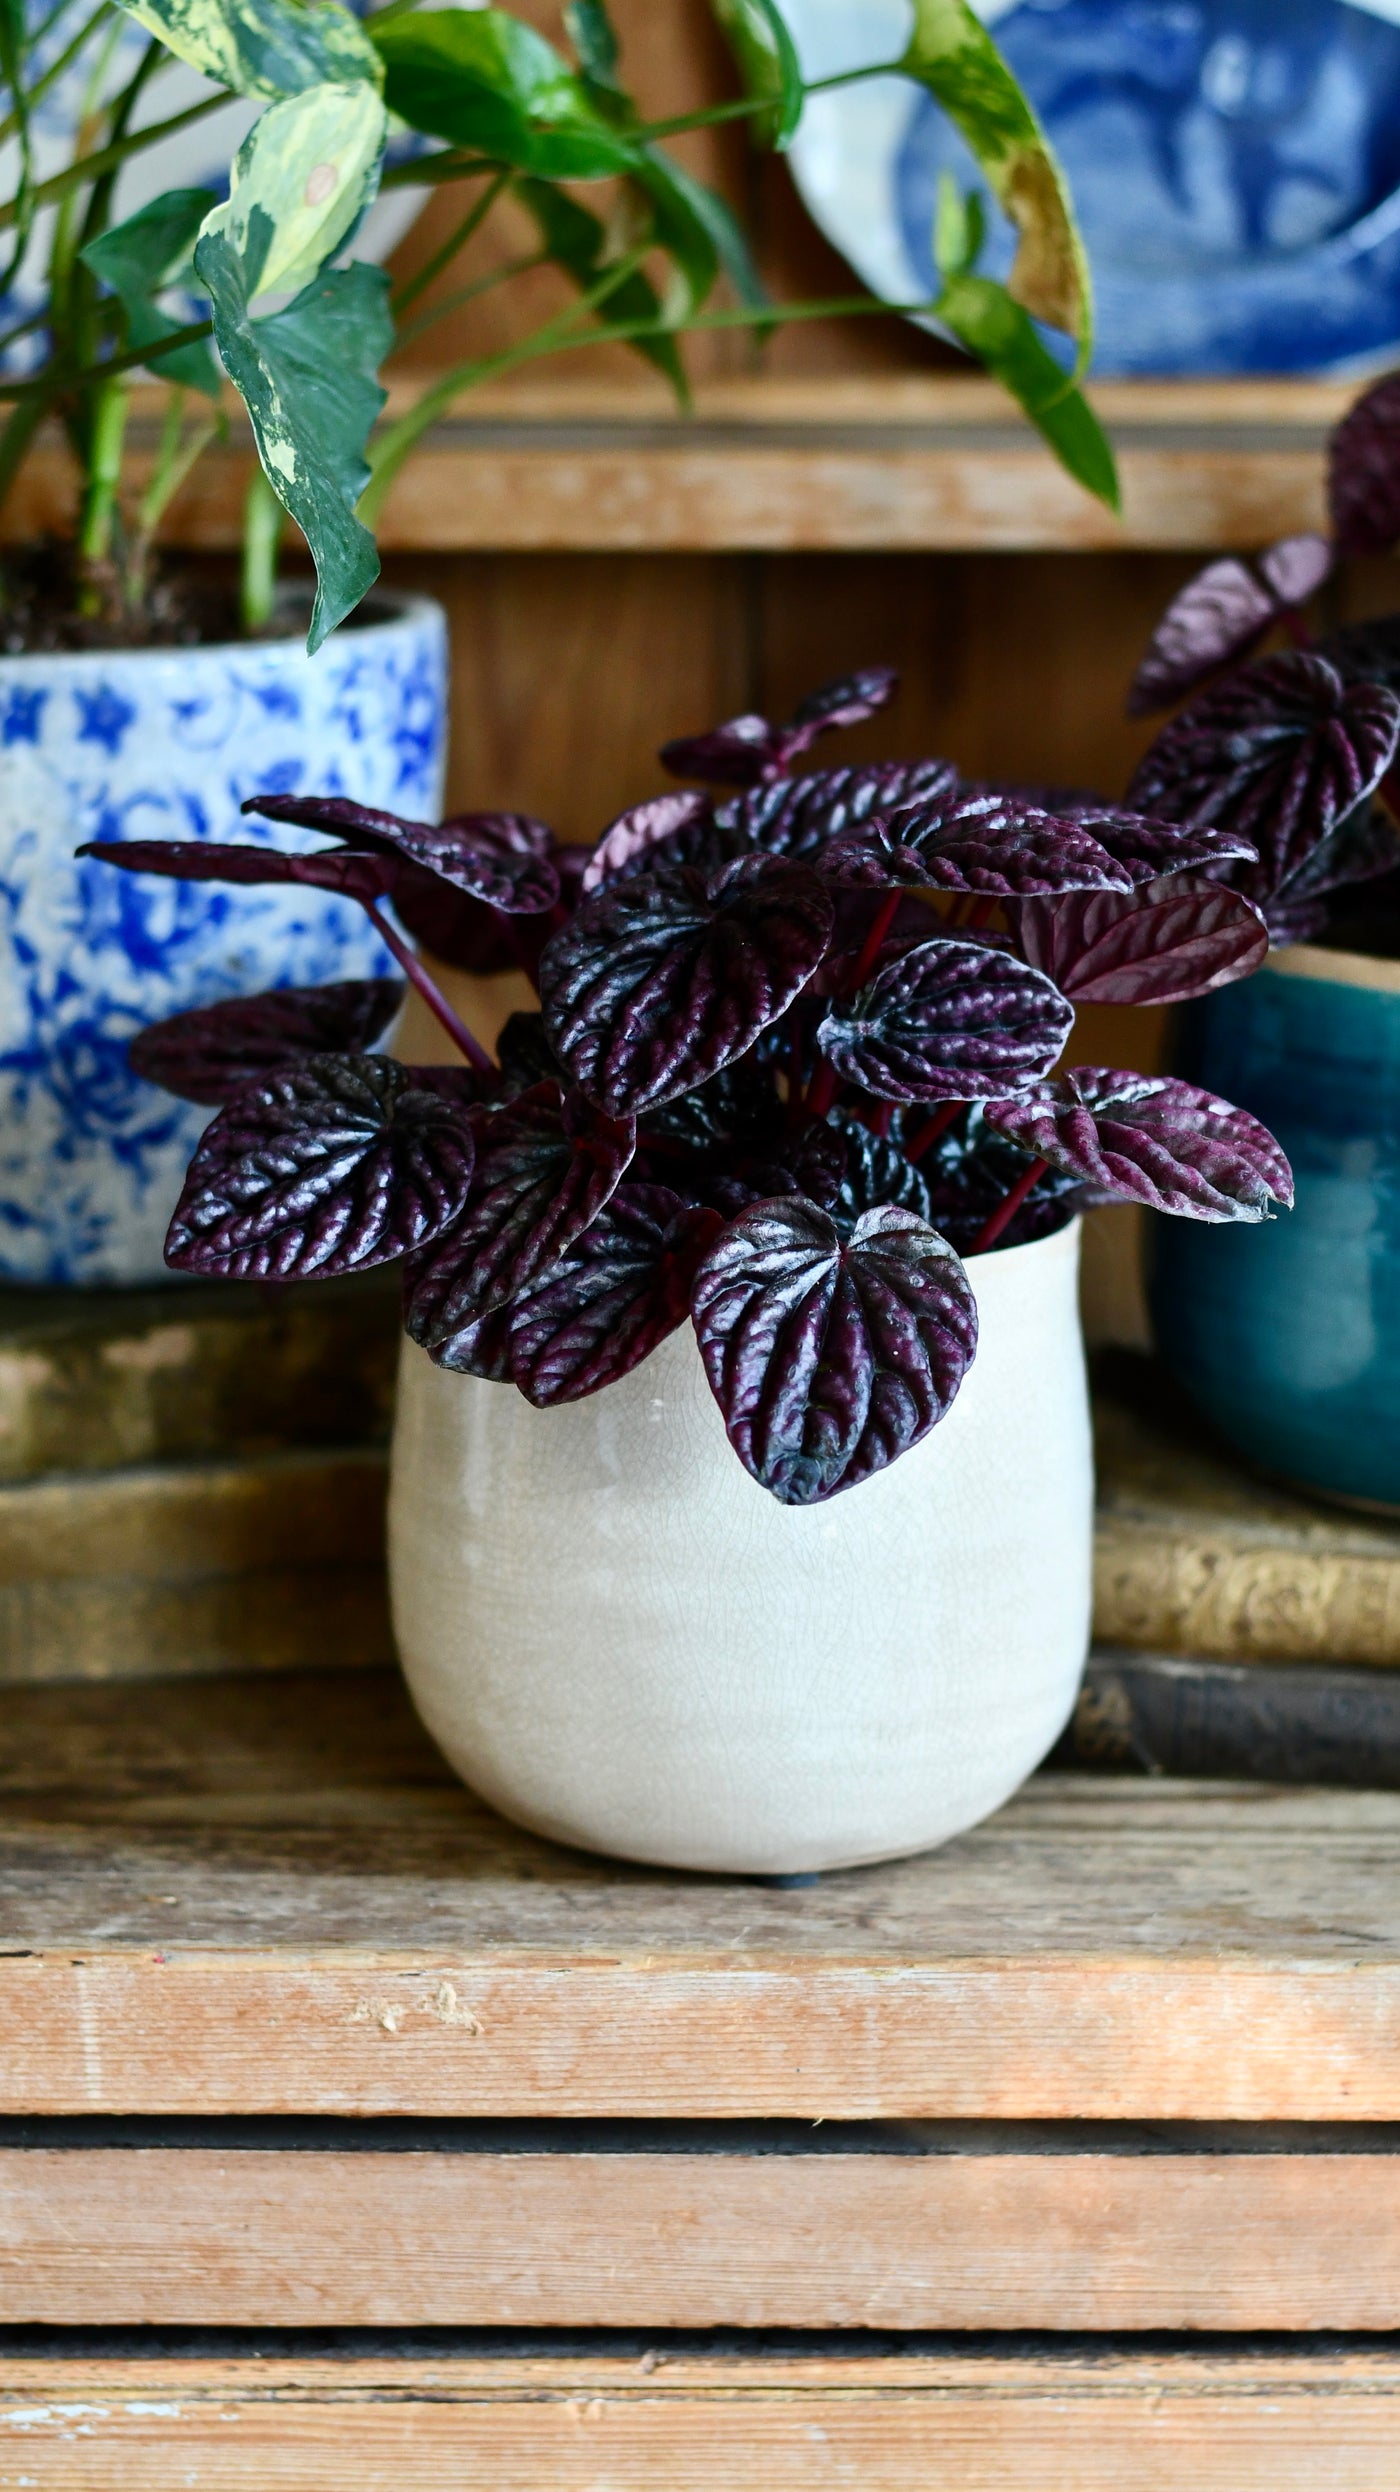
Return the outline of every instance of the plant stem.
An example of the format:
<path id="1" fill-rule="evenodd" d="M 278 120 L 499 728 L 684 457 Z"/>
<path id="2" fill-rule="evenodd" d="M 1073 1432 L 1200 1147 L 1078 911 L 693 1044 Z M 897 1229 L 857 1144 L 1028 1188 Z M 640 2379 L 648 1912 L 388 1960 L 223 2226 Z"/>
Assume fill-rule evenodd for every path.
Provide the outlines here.
<path id="1" fill-rule="evenodd" d="M 226 90 L 162 121 L 78 159 L 33 189 L 32 202 L 36 208 L 61 200 L 125 162 L 132 155 L 225 107 L 229 100 Z M 18 202 L 11 200 L 0 204 L 0 230 L 8 229 L 16 222 Z"/>
<path id="2" fill-rule="evenodd" d="M 395 352 L 433 325 L 494 288 L 546 262 L 547 254 L 535 251 L 508 262 L 453 291 L 432 305 L 415 320 L 399 327 L 395 341 Z"/>
<path id="3" fill-rule="evenodd" d="M 275 605 L 277 556 L 284 515 L 283 510 L 260 464 L 254 467 L 245 498 L 243 514 L 240 601 L 242 625 L 249 635 L 263 629 L 271 619 Z"/>
<path id="4" fill-rule="evenodd" d="M 104 384 L 97 397 L 91 426 L 86 489 L 77 540 L 79 564 L 88 569 L 108 561 L 120 482 L 125 431 L 129 409 L 129 391 L 121 381 Z"/>
<path id="5" fill-rule="evenodd" d="M 73 63 L 99 26 L 113 12 L 105 1 L 28 91 L 27 106 L 30 113 Z M 0 145 L 14 135 L 20 124 L 19 112 L 10 112 L 0 119 Z M 62 11 L 54 10 L 43 28 L 37 30 L 35 40 L 44 33 Z"/>
<path id="6" fill-rule="evenodd" d="M 1041 1156 L 1031 1162 L 982 1227 L 968 1251 L 972 1255 L 987 1251 L 1002 1234 L 1048 1166 L 1048 1162 Z"/>
<path id="7" fill-rule="evenodd" d="M 425 157 L 414 158 L 389 168 L 380 181 L 381 192 L 403 187 L 434 186 L 481 172 L 493 173 L 502 170 L 499 159 L 450 148 Z"/>
<path id="8" fill-rule="evenodd" d="M 493 1073 L 496 1069 L 486 1051 L 461 1021 L 417 956 L 401 939 L 377 906 L 366 902 L 366 913 L 383 941 L 447 1034 L 468 1062 L 481 1072 Z"/>
<path id="9" fill-rule="evenodd" d="M 917 1163 L 958 1117 L 966 1103 L 955 1099 L 943 1102 L 905 1147 L 905 1156 L 912 1162 Z"/>
<path id="10" fill-rule="evenodd" d="M 772 108 L 772 98 L 745 98 L 697 110 L 693 113 L 639 126 L 633 134 L 640 140 L 649 142 L 769 112 Z M 842 72 L 805 84 L 803 96 L 821 93 L 873 78 L 900 73 L 904 62 L 897 60 Z"/>
<path id="11" fill-rule="evenodd" d="M 391 310 L 397 323 L 403 313 L 425 292 L 471 238 L 490 212 L 510 177 L 507 168 L 502 168 L 489 183 L 486 189 L 447 239 L 416 274 L 399 287 L 391 299 Z"/>
<path id="12" fill-rule="evenodd" d="M 857 993 L 863 987 L 873 968 L 891 928 L 903 895 L 901 890 L 897 887 L 885 895 L 877 911 L 859 955 L 850 983 L 850 992 Z"/>
<path id="13" fill-rule="evenodd" d="M 997 899 L 993 896 L 984 896 L 975 900 L 962 921 L 962 930 L 969 932 L 981 931 L 989 925 L 998 905 Z"/>

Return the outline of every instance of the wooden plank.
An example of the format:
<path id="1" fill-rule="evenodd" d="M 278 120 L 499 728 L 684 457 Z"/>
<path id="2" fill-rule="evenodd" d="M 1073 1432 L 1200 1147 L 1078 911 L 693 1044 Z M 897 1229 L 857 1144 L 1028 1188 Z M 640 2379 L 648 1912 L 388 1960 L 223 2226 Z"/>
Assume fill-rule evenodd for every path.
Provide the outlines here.
<path id="1" fill-rule="evenodd" d="M 392 1675 L 350 1672 L 146 1686 L 12 1690 L 0 1721 L 0 2111 L 305 2112 L 455 2115 L 1397 2120 L 1400 2116 L 1400 1796 L 1041 1776 L 989 1823 L 926 1858 L 833 1875 L 806 1892 L 654 1872 L 563 1853 L 506 1826 L 456 1784 L 415 1725 Z"/>
<path id="2" fill-rule="evenodd" d="M 212 1462 L 48 1476 L 0 1487 L 0 1682 L 158 1676 L 169 1671 L 208 1673 L 246 1667 L 250 1656 L 266 1670 L 302 1669 L 327 1662 L 380 1666 L 392 1658 L 383 1568 L 385 1457 L 377 1447 L 352 1447 Z"/>
<path id="3" fill-rule="evenodd" d="M 1400 1526 L 1385 1519 L 1331 1508 L 1255 1477 L 1164 1396 L 1161 1380 L 1145 1362 L 1124 1361 L 1105 1372 L 1095 1408 L 1099 1480 L 1095 1551 L 1095 1633 L 1104 1644 L 1221 1659 L 1400 1665 Z"/>
<path id="4" fill-rule="evenodd" d="M 129 1465 L 384 1439 L 388 1433 L 398 1346 L 399 1291 L 393 1281 L 329 1283 L 260 1291 L 251 1284 L 190 1284 L 136 1291 L 0 1291 L 0 1483 L 54 1471 L 77 1473 Z"/>
<path id="5" fill-rule="evenodd" d="M 564 2141 L 543 2152 L 132 2146 L 0 2147 L 0 2323 L 66 2326 L 650 2328 L 1128 2331 L 1386 2330 L 1400 2325 L 1400 2151 L 1315 2152 L 1293 2131 L 1273 2151 L 1161 2150 L 1150 2138 L 1085 2147 L 1058 2132 L 903 2140 L 909 2151 L 770 2151 L 750 2133 L 734 2150 L 583 2151 Z"/>
<path id="6" fill-rule="evenodd" d="M 385 549 L 674 552 L 819 549 L 1193 549 L 1268 542 L 1281 531 L 1322 525 L 1324 433 L 1352 393 L 1320 384 L 1120 384 L 1097 395 L 1119 454 L 1124 506 L 1121 521 L 1065 476 L 1014 409 L 983 381 L 961 376 L 879 376 L 852 381 L 739 378 L 703 383 L 692 418 L 677 417 L 642 381 L 482 392 L 428 436 L 388 497 L 379 533 Z M 206 454 L 169 513 L 169 541 L 207 550 L 233 549 L 251 453 L 237 426 L 226 449 Z M 3 534 L 20 539 L 66 524 L 73 499 L 72 465 L 57 438 L 35 450 L 6 512 Z M 155 455 L 156 411 L 143 409 L 132 435 L 131 488 L 137 490 Z"/>
<path id="7" fill-rule="evenodd" d="M 843 2482 L 867 2492 L 1182 2492 L 1394 2492 L 1400 2368 L 1388 2351 L 1131 2355 L 1074 2347 L 1048 2354 L 806 2355 L 640 2353 L 302 2360 L 282 2356 L 63 2360 L 22 2357 L 0 2364 L 0 2487 L 50 2492 L 303 2492 L 652 2492 L 818 2492 Z"/>

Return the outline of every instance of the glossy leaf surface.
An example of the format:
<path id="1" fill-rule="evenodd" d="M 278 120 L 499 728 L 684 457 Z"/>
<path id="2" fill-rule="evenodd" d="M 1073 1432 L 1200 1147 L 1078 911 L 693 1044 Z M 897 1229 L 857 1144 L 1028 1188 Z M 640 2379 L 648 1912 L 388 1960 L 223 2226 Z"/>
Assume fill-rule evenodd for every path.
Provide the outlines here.
<path id="1" fill-rule="evenodd" d="M 947 272 L 933 308 L 936 316 L 1008 391 L 1072 477 L 1115 513 L 1121 505 L 1120 486 L 1112 448 L 1087 397 L 1068 378 L 1039 335 L 1031 318 L 1003 285 L 986 276 Z"/>
<path id="2" fill-rule="evenodd" d="M 376 52 L 353 12 L 331 0 L 173 0 L 121 0 L 128 13 L 178 57 L 219 84 L 246 96 L 272 98 L 298 94 L 323 82 L 366 81 L 377 86 L 382 74 Z"/>
<path id="3" fill-rule="evenodd" d="M 407 1320 L 411 1336 L 430 1350 L 508 1301 L 570 1249 L 615 1189 L 633 1155 L 635 1130 L 630 1121 L 611 1119 L 562 1091 L 557 1082 L 543 1082 L 476 1122 L 477 1166 L 468 1207 L 450 1235 L 413 1266 Z"/>
<path id="4" fill-rule="evenodd" d="M 716 807 L 716 820 L 723 830 L 769 853 L 818 864 L 833 843 L 861 825 L 917 803 L 934 807 L 952 799 L 958 781 L 952 764 L 937 759 L 839 767 L 760 787 Z"/>
<path id="5" fill-rule="evenodd" d="M 173 1268 L 210 1277 L 284 1279 L 345 1273 L 393 1260 L 449 1228 L 467 1200 L 474 1154 L 471 1124 L 461 1106 L 414 1086 L 410 1073 L 389 1058 L 323 1056 L 256 1087 L 243 1087 L 208 1127 L 196 1151 L 167 1237 L 166 1260 Z"/>
<path id="6" fill-rule="evenodd" d="M 671 740 L 660 749 L 660 760 L 674 775 L 715 785 L 755 787 L 781 777 L 825 732 L 866 722 L 888 704 L 897 687 L 897 672 L 890 667 L 875 667 L 830 682 L 804 698 L 785 725 L 778 725 L 755 713 L 743 713 L 699 735 Z"/>
<path id="7" fill-rule="evenodd" d="M 914 1214 L 888 1206 L 863 1215 L 846 1237 L 831 1215 L 796 1197 L 755 1204 L 725 1228 L 700 1265 L 693 1291 L 694 1322 L 706 1370 L 734 1449 L 750 1474 L 785 1505 L 817 1504 L 879 1471 L 926 1435 L 949 1408 L 976 1347 L 977 1319 L 971 1287 L 959 1261 L 941 1237 Z"/>
<path id="8" fill-rule="evenodd" d="M 1047 976 L 1002 952 L 971 941 L 936 936 L 885 965 L 851 1002 L 835 1005 L 817 1031 L 817 1045 L 843 1078 L 880 1098 L 916 1103 L 996 1097 L 1043 1077 L 1057 1061 L 1073 1023 L 1073 1009 Z"/>
<path id="9" fill-rule="evenodd" d="M 1260 1221 L 1293 1199 L 1292 1175 L 1286 1157 L 1267 1130 L 1248 1113 L 1193 1085 L 1174 1078 L 1079 1067 L 1026 1098 L 997 1102 L 982 1111 L 988 1126 L 1109 1198 L 1123 1199 L 1204 1221 Z"/>
<path id="10" fill-rule="evenodd" d="M 509 914 L 537 914 L 550 908 L 559 896 L 558 877 L 550 860 L 552 833 L 535 818 L 511 813 L 461 815 L 435 825 L 408 820 L 340 798 L 268 795 L 248 799 L 241 810 L 335 837 L 354 849 L 401 858 Z"/>
<path id="11" fill-rule="evenodd" d="M 832 899 L 807 869 L 764 857 L 743 859 L 706 880 L 692 869 L 639 877 L 592 895 L 546 947 L 541 959 L 541 1002 L 550 1042 L 572 1079 L 611 1115 L 640 1114 L 699 1084 L 743 1053 L 804 987 L 826 950 L 833 923 Z"/>
<path id="12" fill-rule="evenodd" d="M 1140 886 L 1130 894 L 1086 893 L 1007 904 L 1021 956 L 1052 979 L 1061 992 L 1076 1003 L 1126 1005 L 1167 1004 L 1205 993 L 1257 969 L 1268 952 L 1268 931 L 1256 907 L 1223 884 L 1185 888 L 1170 880 Z"/>
<path id="13" fill-rule="evenodd" d="M 747 125 L 753 136 L 770 146 L 784 148 L 796 128 L 802 110 L 804 91 L 799 61 L 787 24 L 774 0 L 710 0 L 714 14 L 726 36 L 744 84 L 745 92 L 765 109 L 753 115 Z"/>
<path id="14" fill-rule="evenodd" d="M 541 1409 L 586 1397 L 631 1371 L 688 1317 L 691 1285 L 700 1255 L 720 1224 L 715 1214 L 696 1211 L 664 1186 L 623 1183 L 570 1251 L 503 1311 L 510 1378 L 530 1402 Z"/>
<path id="15" fill-rule="evenodd" d="M 1182 699 L 1221 667 L 1245 659 L 1283 613 L 1309 599 L 1329 576 L 1334 560 L 1330 542 L 1313 532 L 1279 540 L 1259 557 L 1255 569 L 1231 556 L 1205 566 L 1175 597 L 1158 626 L 1133 683 L 1128 702 L 1128 715 L 1139 716 Z"/>
<path id="16" fill-rule="evenodd" d="M 363 904 L 378 901 L 394 889 L 395 865 L 388 855 L 361 855 L 343 851 L 292 854 L 271 848 L 227 842 L 127 841 L 86 843 L 75 852 L 134 872 L 151 872 L 181 880 L 253 885 L 264 884 L 300 885 L 338 892 Z"/>
<path id="17" fill-rule="evenodd" d="M 1128 794 L 1145 810 L 1184 824 L 1213 825 L 1255 843 L 1260 861 L 1256 873 L 1231 877 L 1254 896 L 1277 890 L 1376 785 L 1392 761 L 1400 733 L 1400 699 L 1380 684 L 1347 684 L 1323 657 L 1291 653 L 1255 661 L 1203 696 L 1167 725 L 1139 766 Z"/>
<path id="18" fill-rule="evenodd" d="M 414 129 L 548 180 L 594 179 L 629 170 L 637 148 L 598 107 L 584 83 L 540 33 L 505 9 L 414 11 L 369 29 L 384 63 L 386 102 Z"/>
<path id="19" fill-rule="evenodd" d="M 315 1054 L 362 1054 L 384 1033 L 402 1003 L 404 981 L 387 978 L 276 990 L 248 998 L 237 998 L 177 1014 L 139 1033 L 128 1049 L 131 1066 L 141 1077 L 178 1096 L 206 1105 L 220 1106 L 249 1081 L 264 1081 Z"/>
<path id="20" fill-rule="evenodd" d="M 646 800 L 628 809 L 608 826 L 591 855 L 581 878 L 585 895 L 627 873 L 645 870 L 654 852 L 665 847 L 671 853 L 680 834 L 710 821 L 710 798 L 696 790 L 674 790 Z"/>

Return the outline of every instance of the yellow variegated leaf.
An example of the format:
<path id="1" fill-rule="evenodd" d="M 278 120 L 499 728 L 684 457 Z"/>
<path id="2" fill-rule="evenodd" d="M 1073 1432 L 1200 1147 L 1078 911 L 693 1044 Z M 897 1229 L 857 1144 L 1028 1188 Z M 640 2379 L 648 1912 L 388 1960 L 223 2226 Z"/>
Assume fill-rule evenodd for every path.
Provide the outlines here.
<path id="1" fill-rule="evenodd" d="M 174 54 L 217 82 L 246 95 L 271 99 L 297 94 L 320 84 L 362 82 L 379 87 L 383 76 L 379 55 L 353 14 L 336 0 L 122 0 L 123 7 Z"/>
<path id="2" fill-rule="evenodd" d="M 374 193 L 386 134 L 386 111 L 377 90 L 364 84 L 319 85 L 267 108 L 234 158 L 229 199 L 206 216 L 200 234 L 226 236 L 244 268 L 247 297 L 301 289 L 338 249 Z"/>

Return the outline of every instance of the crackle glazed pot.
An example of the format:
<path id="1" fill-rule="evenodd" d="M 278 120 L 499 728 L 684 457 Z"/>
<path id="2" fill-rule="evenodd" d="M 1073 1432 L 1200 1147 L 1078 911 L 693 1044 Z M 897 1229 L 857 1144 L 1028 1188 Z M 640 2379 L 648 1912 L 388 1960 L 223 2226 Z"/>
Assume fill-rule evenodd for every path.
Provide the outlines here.
<path id="1" fill-rule="evenodd" d="M 393 1609 L 402 1662 L 422 1719 L 461 1776 L 508 1817 L 570 1845 L 671 1866 L 735 1873 L 795 1874 L 907 1853 L 940 1843 L 994 1810 L 1048 1752 L 1069 1716 L 1086 1651 L 1090 1616 L 1092 1464 L 1077 1298 L 1078 1229 L 970 1262 L 981 1322 L 978 1352 L 952 1410 L 931 1436 L 887 1470 L 819 1508 L 785 1509 L 754 1483 L 730 1449 L 687 1325 L 627 1378 L 583 1402 L 540 1413 L 509 1387 L 444 1372 L 406 1345 L 393 1458 L 390 1528 Z"/>
<path id="2" fill-rule="evenodd" d="M 1256 975 L 1182 1009 L 1176 1036 L 1176 1069 L 1254 1112 L 1277 1136 L 1294 1167 L 1294 1210 L 1260 1226 L 1215 1228 L 1169 1218 L 1153 1221 L 1148 1256 L 1149 1297 L 1159 1349 L 1167 1366 L 1227 1438 L 1260 1467 L 1330 1496 L 1400 1510 L 1400 962 L 1309 945 L 1279 950 Z"/>
<path id="3" fill-rule="evenodd" d="M 0 1280 L 121 1286 L 167 1278 L 161 1252 L 168 1219 L 208 1111 L 172 1099 L 131 1074 L 125 1050 L 134 1032 L 170 1013 L 270 986 L 313 983 L 380 972 L 386 958 L 360 910 L 337 896 L 303 889 L 229 888 L 126 875 L 73 852 L 86 839 L 227 837 L 301 846 L 301 838 L 239 817 L 244 796 L 303 787 L 434 820 L 441 809 L 447 639 L 442 611 L 429 600 L 381 598 L 382 619 L 341 630 L 311 659 L 301 638 L 170 650 L 0 657 Z"/>

